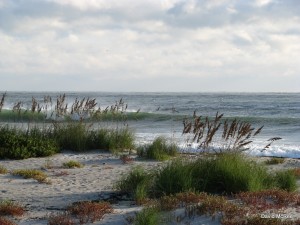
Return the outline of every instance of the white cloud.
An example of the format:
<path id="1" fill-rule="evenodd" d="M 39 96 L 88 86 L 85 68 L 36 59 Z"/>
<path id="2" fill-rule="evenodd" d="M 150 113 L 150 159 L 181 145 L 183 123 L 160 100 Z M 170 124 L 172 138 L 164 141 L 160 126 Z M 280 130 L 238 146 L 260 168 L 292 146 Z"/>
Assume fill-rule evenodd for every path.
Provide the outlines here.
<path id="1" fill-rule="evenodd" d="M 8 5 L 3 6 L 4 1 L 0 1 L 0 77 L 10 75 L 12 80 L 21 77 L 28 79 L 39 77 L 43 80 L 53 81 L 60 77 L 67 79 L 71 76 L 77 77 L 78 87 L 83 88 L 82 83 L 89 81 L 96 87 L 97 81 L 106 82 L 105 88 L 114 91 L 115 85 L 108 85 L 119 80 L 128 81 L 126 90 L 138 90 L 138 86 L 133 86 L 133 80 L 146 81 L 160 79 L 164 82 L 172 80 L 174 88 L 180 84 L 180 89 L 202 91 L 190 83 L 204 82 L 213 78 L 226 83 L 228 79 L 247 80 L 248 85 L 257 91 L 254 80 L 264 81 L 268 79 L 279 80 L 284 76 L 290 84 L 296 80 L 300 70 L 298 63 L 300 46 L 300 20 L 296 8 L 290 0 L 283 8 L 280 1 L 255 1 L 255 6 L 246 1 L 224 0 L 178 0 L 144 1 L 126 0 L 122 1 L 86 0 L 51 0 L 37 1 L 29 0 L 25 3 L 21 1 L 13 1 Z M 7 84 L 1 82 L 0 89 L 7 89 Z M 225 89 L 234 90 L 237 86 L 228 85 Z M 214 86 L 207 86 L 205 90 L 212 90 Z M 184 84 L 183 79 L 194 80 Z M 71 82 L 76 85 L 76 79 Z"/>

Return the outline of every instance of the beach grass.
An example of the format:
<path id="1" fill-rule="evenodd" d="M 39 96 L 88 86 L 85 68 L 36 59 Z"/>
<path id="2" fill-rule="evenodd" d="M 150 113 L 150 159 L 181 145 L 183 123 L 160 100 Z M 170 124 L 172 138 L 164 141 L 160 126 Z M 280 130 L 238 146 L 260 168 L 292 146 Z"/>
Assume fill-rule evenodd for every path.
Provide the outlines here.
<path id="1" fill-rule="evenodd" d="M 293 171 L 291 170 L 282 170 L 284 171 L 279 171 L 275 173 L 274 180 L 275 186 L 283 190 L 290 191 L 295 191 L 297 188 L 297 184 L 296 177 Z"/>
<path id="2" fill-rule="evenodd" d="M 0 174 L 4 174 L 8 173 L 8 172 L 7 168 L 1 165 L 0 166 Z"/>
<path id="3" fill-rule="evenodd" d="M 136 214 L 133 224 L 136 225 L 156 225 L 160 224 L 160 220 L 159 211 L 156 207 L 146 207 Z"/>
<path id="4" fill-rule="evenodd" d="M 268 165 L 273 165 L 280 164 L 284 163 L 285 159 L 283 158 L 272 157 L 272 158 L 264 162 Z"/>
<path id="5" fill-rule="evenodd" d="M 125 174 L 121 179 L 117 181 L 115 185 L 115 189 L 122 192 L 127 193 L 133 198 L 136 202 L 141 203 L 147 198 L 149 197 L 151 190 L 152 181 L 152 179 L 153 175 L 150 173 L 144 170 L 142 166 L 137 166 L 132 169 L 129 173 L 130 174 Z"/>
<path id="6" fill-rule="evenodd" d="M 15 170 L 11 173 L 16 176 L 20 176 L 26 179 L 34 179 L 38 181 L 40 183 L 49 183 L 48 179 L 46 174 L 40 170 L 32 169 L 18 169 L 20 170 Z"/>
<path id="7" fill-rule="evenodd" d="M 68 168 L 81 168 L 85 166 L 79 162 L 74 160 L 69 160 L 71 161 L 68 161 L 64 163 L 63 162 L 63 167 Z"/>
<path id="8" fill-rule="evenodd" d="M 148 196 L 156 197 L 173 195 L 177 193 L 191 191 L 204 192 L 216 194 L 231 194 L 249 191 L 259 191 L 269 189 L 277 188 L 293 192 L 296 188 L 296 178 L 291 171 L 284 171 L 273 174 L 269 172 L 265 166 L 254 162 L 240 153 L 235 153 L 229 152 L 210 156 L 193 161 L 176 159 L 168 163 L 162 168 L 146 172 L 140 168 L 131 171 L 127 176 L 125 175 L 117 184 L 117 189 L 134 195 L 135 191 L 147 182 L 146 186 L 149 190 L 143 190 L 143 192 L 151 194 Z"/>
<path id="9" fill-rule="evenodd" d="M 138 154 L 140 157 L 144 157 L 144 158 L 157 160 L 162 161 L 169 159 L 177 155 L 179 149 L 177 145 L 174 143 L 168 143 L 167 139 L 162 136 L 158 136 L 160 137 L 155 138 L 151 144 L 143 145 L 145 146 L 140 146 L 138 149 Z"/>
<path id="10" fill-rule="evenodd" d="M 52 128 L 50 127 L 39 128 L 34 126 L 25 130 L 7 126 L 0 127 L 0 159 L 24 159 L 32 157 L 42 157 L 49 156 L 64 150 L 71 150 L 77 152 L 82 152 L 96 149 L 100 149 L 117 153 L 122 151 L 125 149 L 134 149 L 135 134 L 128 128 L 113 129 L 103 128 L 96 130 L 91 130 L 90 125 L 82 122 L 70 122 L 66 124 L 62 124 L 54 123 Z"/>

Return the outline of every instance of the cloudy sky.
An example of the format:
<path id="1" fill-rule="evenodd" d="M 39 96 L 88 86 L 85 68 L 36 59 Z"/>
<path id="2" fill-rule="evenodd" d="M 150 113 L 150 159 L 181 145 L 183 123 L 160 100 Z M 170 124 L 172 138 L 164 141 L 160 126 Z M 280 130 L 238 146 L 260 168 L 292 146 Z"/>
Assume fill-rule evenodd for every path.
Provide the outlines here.
<path id="1" fill-rule="evenodd" d="M 0 0 L 0 91 L 198 91 L 237 91 L 256 92 L 260 91 L 293 92 L 300 92 L 300 0 L 294 0 Z"/>

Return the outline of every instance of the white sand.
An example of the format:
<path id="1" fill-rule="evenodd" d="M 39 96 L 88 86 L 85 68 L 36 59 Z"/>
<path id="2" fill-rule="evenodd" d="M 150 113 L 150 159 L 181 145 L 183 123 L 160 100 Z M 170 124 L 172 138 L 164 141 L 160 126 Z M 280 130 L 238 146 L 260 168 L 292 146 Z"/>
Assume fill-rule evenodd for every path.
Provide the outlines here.
<path id="1" fill-rule="evenodd" d="M 95 200 L 99 199 L 99 195 L 104 193 L 111 192 L 114 184 L 124 173 L 126 174 L 134 166 L 141 165 L 146 168 L 151 168 L 161 166 L 162 162 L 148 161 L 135 161 L 131 164 L 123 164 L 119 158 L 108 153 L 101 153 L 97 152 L 82 154 L 70 153 L 66 152 L 45 158 L 33 158 L 22 160 L 0 160 L 0 165 L 6 167 L 10 172 L 16 169 L 40 169 L 47 164 L 54 167 L 43 170 L 49 177 L 51 184 L 44 184 L 32 179 L 26 179 L 8 174 L 0 174 L 0 201 L 5 199 L 16 201 L 25 206 L 27 211 L 25 215 L 17 220 L 17 223 L 21 225 L 37 225 L 47 224 L 46 218 L 50 213 L 57 212 L 64 209 L 70 204 L 78 201 Z M 127 202 L 113 205 L 114 212 L 105 216 L 104 219 L 92 224 L 108 224 L 113 225 L 122 224 L 126 224 L 125 216 L 126 217 L 141 209 L 139 206 L 131 205 Z M 296 159 L 287 159 L 283 165 L 272 166 L 275 168 L 293 168 L 300 167 L 300 160 Z M 68 169 L 62 168 L 62 164 L 70 160 L 75 160 L 84 164 L 84 168 Z M 220 224 L 216 221 L 213 221 L 208 217 L 203 216 L 194 220 L 189 220 L 190 224 Z M 266 160 L 264 157 L 258 160 Z M 298 216 L 299 212 L 294 215 L 292 216 Z M 67 172 L 67 175 L 60 175 Z"/>

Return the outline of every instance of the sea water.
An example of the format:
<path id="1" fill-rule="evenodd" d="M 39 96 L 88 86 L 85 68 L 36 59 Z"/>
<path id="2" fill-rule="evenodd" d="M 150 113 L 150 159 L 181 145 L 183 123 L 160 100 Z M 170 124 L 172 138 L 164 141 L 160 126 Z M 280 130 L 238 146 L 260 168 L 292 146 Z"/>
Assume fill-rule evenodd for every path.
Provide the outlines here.
<path id="1" fill-rule="evenodd" d="M 130 119 L 125 123 L 135 131 L 138 143 L 146 143 L 152 141 L 155 137 L 163 135 L 171 140 L 176 141 L 181 147 L 181 151 L 201 151 L 196 143 L 191 145 L 186 142 L 188 136 L 182 135 L 183 123 L 183 118 L 192 116 L 194 112 L 200 116 L 213 118 L 217 112 L 224 114 L 223 118 L 230 120 L 236 118 L 242 121 L 251 123 L 253 127 L 257 128 L 264 126 L 262 131 L 249 146 L 248 154 L 259 155 L 300 158 L 300 93 L 129 93 L 107 92 L 66 92 L 66 101 L 71 105 L 76 98 L 80 100 L 84 98 L 95 98 L 98 105 L 102 109 L 114 104 L 121 99 L 128 105 L 126 112 L 131 115 Z M 51 92 L 7 92 L 4 104 L 4 109 L 12 109 L 15 103 L 21 101 L 23 109 L 30 109 L 33 97 L 43 105 L 44 96 L 51 96 L 53 100 L 65 93 Z M 269 143 L 267 140 L 274 137 L 279 137 L 283 139 L 274 142 L 268 149 L 263 150 L 265 146 Z M 219 146 L 217 138 L 212 145 Z M 134 116 L 137 111 L 139 112 L 139 118 Z M 8 120 L 1 123 L 10 123 L 14 121 Z"/>

